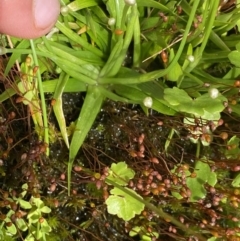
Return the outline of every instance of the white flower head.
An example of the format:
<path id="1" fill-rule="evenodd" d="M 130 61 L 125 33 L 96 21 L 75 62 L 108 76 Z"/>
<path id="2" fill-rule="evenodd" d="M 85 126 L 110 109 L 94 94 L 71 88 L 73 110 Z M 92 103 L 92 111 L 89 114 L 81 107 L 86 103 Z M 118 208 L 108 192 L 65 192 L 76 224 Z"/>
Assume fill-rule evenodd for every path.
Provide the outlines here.
<path id="1" fill-rule="evenodd" d="M 219 90 L 215 88 L 210 88 L 209 91 L 210 97 L 213 99 L 217 98 L 219 94 Z"/>
<path id="2" fill-rule="evenodd" d="M 153 99 L 150 97 L 146 97 L 143 101 L 144 106 L 148 108 L 151 108 L 153 104 Z"/>
<path id="3" fill-rule="evenodd" d="M 192 62 L 190 63 L 194 62 L 195 59 L 193 55 L 189 55 L 188 58 L 189 62 Z"/>
<path id="4" fill-rule="evenodd" d="M 116 19 L 114 18 L 109 18 L 108 21 L 108 25 L 111 26 L 115 25 L 116 21 Z"/>
<path id="5" fill-rule="evenodd" d="M 125 0 L 125 4 L 130 5 L 135 5 L 136 4 L 136 0 Z"/>

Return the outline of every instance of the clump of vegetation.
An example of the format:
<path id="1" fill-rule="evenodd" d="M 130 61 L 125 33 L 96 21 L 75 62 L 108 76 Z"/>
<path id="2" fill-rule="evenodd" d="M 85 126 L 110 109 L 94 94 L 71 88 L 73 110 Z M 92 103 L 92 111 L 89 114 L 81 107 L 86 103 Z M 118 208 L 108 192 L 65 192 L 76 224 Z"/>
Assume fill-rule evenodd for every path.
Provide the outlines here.
<path id="1" fill-rule="evenodd" d="M 44 37 L 29 41 L 11 37 L 14 48 L 2 35 L 2 52 L 0 68 L 1 84 L 4 89 L 0 96 L 1 106 L 0 132 L 1 144 L 0 148 L 1 200 L 1 238 L 5 240 L 186 240 L 240 240 L 238 207 L 240 199 L 239 133 L 238 129 L 239 105 L 239 9 L 238 1 L 172 1 L 138 0 L 78 1 L 62 0 L 61 14 L 56 25 L 57 30 Z"/>

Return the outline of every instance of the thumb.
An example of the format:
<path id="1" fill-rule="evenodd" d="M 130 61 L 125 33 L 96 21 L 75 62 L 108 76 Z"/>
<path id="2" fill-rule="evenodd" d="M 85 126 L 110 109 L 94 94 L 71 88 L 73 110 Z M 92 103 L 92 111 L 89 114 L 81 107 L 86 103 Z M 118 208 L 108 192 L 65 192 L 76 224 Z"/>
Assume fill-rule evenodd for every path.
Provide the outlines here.
<path id="1" fill-rule="evenodd" d="M 27 39 L 40 37 L 48 33 L 57 21 L 58 16 L 60 12 L 60 5 L 59 0 L 0 0 L 0 32 L 6 34 L 17 37 L 22 38 L 27 38 Z"/>

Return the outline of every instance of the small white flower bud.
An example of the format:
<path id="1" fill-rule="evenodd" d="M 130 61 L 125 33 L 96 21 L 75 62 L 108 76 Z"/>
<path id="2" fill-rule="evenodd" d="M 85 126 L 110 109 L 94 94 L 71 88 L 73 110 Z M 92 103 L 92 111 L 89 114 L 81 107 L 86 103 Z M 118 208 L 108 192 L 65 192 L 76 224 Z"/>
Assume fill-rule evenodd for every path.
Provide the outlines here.
<path id="1" fill-rule="evenodd" d="M 136 0 L 125 0 L 125 4 L 130 5 L 135 5 L 136 4 Z"/>
<path id="2" fill-rule="evenodd" d="M 109 18 L 108 21 L 108 25 L 111 26 L 115 25 L 116 21 L 115 18 Z"/>
<path id="3" fill-rule="evenodd" d="M 191 62 L 191 63 L 195 61 L 195 59 L 193 55 L 189 55 L 188 58 L 189 62 Z"/>
<path id="4" fill-rule="evenodd" d="M 153 103 L 153 101 L 151 97 L 146 97 L 143 101 L 144 106 L 148 108 L 151 108 Z"/>
<path id="5" fill-rule="evenodd" d="M 68 14 L 69 10 L 70 9 L 66 6 L 62 6 L 61 9 L 61 13 L 64 17 L 65 16 Z"/>
<path id="6" fill-rule="evenodd" d="M 209 91 L 210 97 L 213 99 L 217 98 L 219 94 L 219 93 L 218 89 L 214 88 L 210 88 Z"/>

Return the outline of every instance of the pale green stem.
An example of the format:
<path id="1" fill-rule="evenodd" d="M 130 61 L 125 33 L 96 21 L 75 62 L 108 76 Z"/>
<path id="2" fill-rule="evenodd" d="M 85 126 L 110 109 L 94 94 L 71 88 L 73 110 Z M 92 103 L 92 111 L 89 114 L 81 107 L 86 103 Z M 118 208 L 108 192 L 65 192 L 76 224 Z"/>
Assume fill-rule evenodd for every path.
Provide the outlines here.
<path id="1" fill-rule="evenodd" d="M 42 84 L 42 80 L 40 70 L 38 69 L 36 73 L 37 77 L 38 84 L 38 88 L 40 95 L 41 102 L 41 106 L 43 118 L 44 136 L 44 141 L 48 146 L 49 144 L 49 137 L 48 128 L 47 111 L 46 106 L 44 93 Z M 33 40 L 31 38 L 30 43 L 32 51 L 33 59 L 36 66 L 39 66 L 38 60 L 34 44 Z M 46 154 L 49 155 L 49 148 L 47 148 Z"/>

